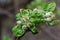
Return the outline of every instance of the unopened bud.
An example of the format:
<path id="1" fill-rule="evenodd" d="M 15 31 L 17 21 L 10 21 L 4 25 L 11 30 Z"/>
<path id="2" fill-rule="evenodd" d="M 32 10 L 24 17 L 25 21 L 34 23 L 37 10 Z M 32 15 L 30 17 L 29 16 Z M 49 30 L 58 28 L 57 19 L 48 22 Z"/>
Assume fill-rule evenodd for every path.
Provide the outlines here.
<path id="1" fill-rule="evenodd" d="M 22 21 L 17 21 L 18 24 L 22 23 L 20 22 Z"/>

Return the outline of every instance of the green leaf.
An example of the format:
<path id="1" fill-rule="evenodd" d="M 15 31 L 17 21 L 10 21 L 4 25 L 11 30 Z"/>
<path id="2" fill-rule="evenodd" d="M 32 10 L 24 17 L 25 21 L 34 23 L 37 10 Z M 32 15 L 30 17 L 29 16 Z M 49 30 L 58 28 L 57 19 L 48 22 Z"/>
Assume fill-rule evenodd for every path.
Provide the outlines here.
<path id="1" fill-rule="evenodd" d="M 55 20 L 50 23 L 49 24 L 49 25 L 54 26 L 60 24 L 60 20 Z"/>
<path id="2" fill-rule="evenodd" d="M 19 20 L 21 17 L 20 13 L 17 13 L 16 16 L 16 20 Z"/>
<path id="3" fill-rule="evenodd" d="M 53 2 L 48 4 L 46 9 L 44 10 L 48 11 L 52 11 L 51 12 L 55 10 L 56 4 L 57 3 Z"/>
<path id="4" fill-rule="evenodd" d="M 35 26 L 32 26 L 28 29 L 31 30 L 32 33 L 35 34 L 38 32 Z"/>
<path id="5" fill-rule="evenodd" d="M 40 6 L 41 9 L 45 6 L 46 2 L 45 1 L 47 0 L 33 0 L 29 5 L 28 3 L 27 8 L 33 9 L 34 8 L 39 8 Z"/>
<path id="6" fill-rule="evenodd" d="M 14 26 L 16 27 L 13 27 L 12 31 L 15 36 L 18 37 L 22 36 L 24 34 L 24 30 L 18 25 Z"/>

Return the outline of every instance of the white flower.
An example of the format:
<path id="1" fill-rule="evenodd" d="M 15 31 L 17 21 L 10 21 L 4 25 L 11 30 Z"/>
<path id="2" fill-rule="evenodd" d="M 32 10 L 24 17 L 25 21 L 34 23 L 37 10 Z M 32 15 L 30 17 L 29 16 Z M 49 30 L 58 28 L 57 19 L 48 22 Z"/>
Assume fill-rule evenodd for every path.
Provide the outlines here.
<path id="1" fill-rule="evenodd" d="M 18 24 L 22 23 L 20 22 L 22 21 L 17 21 Z"/>
<path id="2" fill-rule="evenodd" d="M 38 9 L 36 8 L 33 10 L 36 11 Z"/>
<path id="3" fill-rule="evenodd" d="M 46 18 L 45 21 L 51 21 L 53 19 L 49 18 Z"/>
<path id="4" fill-rule="evenodd" d="M 44 15 L 47 17 L 48 17 L 52 15 L 52 12 L 49 12 Z"/>

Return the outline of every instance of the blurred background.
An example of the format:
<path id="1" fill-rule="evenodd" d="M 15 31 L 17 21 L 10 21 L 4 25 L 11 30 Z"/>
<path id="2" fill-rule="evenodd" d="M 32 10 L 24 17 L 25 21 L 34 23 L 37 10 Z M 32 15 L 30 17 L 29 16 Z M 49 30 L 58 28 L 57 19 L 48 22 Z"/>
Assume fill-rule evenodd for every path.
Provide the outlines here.
<path id="1" fill-rule="evenodd" d="M 18 11 L 19 13 L 19 9 L 22 8 L 26 8 L 27 4 L 28 4 L 34 0 L 0 0 L 0 40 L 16 40 L 16 39 L 19 40 L 55 40 L 54 37 L 49 36 L 49 35 L 44 32 L 39 31 L 39 33 L 35 35 L 34 36 L 31 32 L 27 32 L 23 37 L 17 39 L 13 34 L 11 30 L 12 28 L 12 26 L 13 28 L 16 23 L 16 21 L 15 16 Z M 55 35 L 53 36 L 57 36 L 55 37 L 60 38 L 60 25 L 55 26 L 57 27 L 51 27 L 47 28 L 50 29 L 51 33 Z M 45 0 L 47 4 L 47 2 L 52 2 L 52 1 L 56 2 L 57 6 L 56 7 L 56 11 L 59 10 L 60 10 L 60 0 Z M 60 19 L 60 16 L 58 15 L 57 14 L 57 19 Z M 37 24 L 37 29 L 40 30 L 39 26 Z M 59 38 L 58 40 L 60 40 Z M 4 38 L 5 38 L 6 39 L 4 39 Z M 9 39 L 7 39 L 7 38 L 8 38 Z"/>

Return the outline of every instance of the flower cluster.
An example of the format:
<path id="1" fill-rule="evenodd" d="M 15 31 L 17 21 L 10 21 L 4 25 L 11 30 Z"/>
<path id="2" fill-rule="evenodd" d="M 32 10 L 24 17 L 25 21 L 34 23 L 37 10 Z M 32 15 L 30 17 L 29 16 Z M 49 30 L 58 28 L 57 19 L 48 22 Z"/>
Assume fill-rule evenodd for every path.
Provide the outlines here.
<path id="1" fill-rule="evenodd" d="M 53 12 L 56 6 L 56 4 L 54 3 L 50 3 L 50 5 L 49 3 L 45 9 L 42 9 L 36 8 L 32 10 L 28 9 L 20 9 L 20 11 L 17 15 L 16 13 L 16 18 L 17 22 L 15 23 L 17 23 L 15 27 L 14 26 L 12 30 L 15 36 L 19 37 L 23 35 L 28 28 L 33 34 L 34 32 L 34 34 L 38 32 L 35 26 L 37 24 L 43 24 L 50 25 L 50 26 L 58 24 L 60 20 L 56 20 L 55 14 Z"/>
<path id="2" fill-rule="evenodd" d="M 25 32 L 27 29 L 31 30 L 32 33 L 36 33 L 37 31 L 35 27 L 36 24 L 42 24 L 40 23 L 44 24 L 48 24 L 46 25 L 50 24 L 48 25 L 54 25 L 54 22 L 53 21 L 55 20 L 55 16 L 52 12 L 48 12 L 46 13 L 45 11 L 36 9 L 32 10 L 26 9 L 20 9 L 20 11 L 16 16 L 17 23 L 15 27 L 13 29 L 13 33 L 17 36 L 22 36 Z M 56 19 L 56 21 L 57 21 L 57 20 Z"/>

